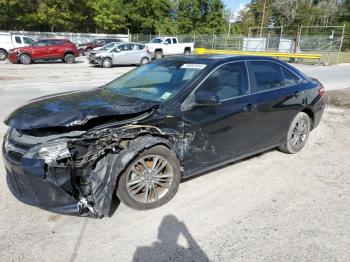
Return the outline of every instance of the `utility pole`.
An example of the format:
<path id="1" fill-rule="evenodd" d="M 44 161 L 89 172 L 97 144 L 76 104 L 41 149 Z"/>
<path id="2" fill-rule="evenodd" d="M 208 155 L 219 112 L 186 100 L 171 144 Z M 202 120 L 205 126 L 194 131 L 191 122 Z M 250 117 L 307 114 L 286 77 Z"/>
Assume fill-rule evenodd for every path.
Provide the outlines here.
<path id="1" fill-rule="evenodd" d="M 260 31 L 260 38 L 262 37 L 263 23 L 264 25 L 265 16 L 266 4 L 267 0 L 264 0 L 264 3 L 262 13 L 262 17 Z"/>

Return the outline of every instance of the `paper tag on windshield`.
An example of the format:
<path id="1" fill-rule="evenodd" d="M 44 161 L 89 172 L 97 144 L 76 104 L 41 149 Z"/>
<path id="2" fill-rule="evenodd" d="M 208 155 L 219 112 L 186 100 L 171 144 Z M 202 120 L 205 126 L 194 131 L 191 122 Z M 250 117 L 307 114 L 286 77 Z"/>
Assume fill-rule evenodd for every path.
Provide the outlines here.
<path id="1" fill-rule="evenodd" d="M 196 69 L 200 70 L 205 68 L 207 66 L 204 64 L 184 64 L 180 67 L 182 68 L 189 69 Z"/>
<path id="2" fill-rule="evenodd" d="M 171 95 L 171 93 L 169 92 L 165 92 L 161 97 L 161 99 L 165 99 L 164 100 L 168 99 Z"/>

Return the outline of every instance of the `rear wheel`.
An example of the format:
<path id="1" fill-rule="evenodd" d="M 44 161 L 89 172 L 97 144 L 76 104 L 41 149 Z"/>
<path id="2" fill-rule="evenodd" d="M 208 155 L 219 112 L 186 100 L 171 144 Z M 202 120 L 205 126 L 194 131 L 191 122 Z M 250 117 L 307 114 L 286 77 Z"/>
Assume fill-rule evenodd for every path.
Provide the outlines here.
<path id="1" fill-rule="evenodd" d="M 132 208 L 140 210 L 152 209 L 163 205 L 172 199 L 176 193 L 181 179 L 181 174 L 179 162 L 174 152 L 173 152 L 164 146 L 158 145 L 160 146 L 155 146 L 139 154 L 139 155 L 128 167 L 121 177 L 118 184 L 117 195 L 123 203 Z"/>
<path id="2" fill-rule="evenodd" d="M 156 51 L 155 54 L 155 59 L 159 59 L 163 57 L 163 55 L 162 51 Z"/>
<path id="3" fill-rule="evenodd" d="M 140 63 L 141 65 L 149 63 L 149 58 L 145 57 L 141 59 Z"/>
<path id="4" fill-rule="evenodd" d="M 66 54 L 64 57 L 64 62 L 68 64 L 71 64 L 75 62 L 75 56 L 72 54 Z"/>
<path id="5" fill-rule="evenodd" d="M 32 61 L 31 56 L 28 54 L 22 54 L 19 56 L 19 60 L 21 64 L 30 64 Z"/>
<path id="6" fill-rule="evenodd" d="M 113 65 L 112 60 L 109 58 L 105 58 L 102 62 L 102 66 L 105 68 L 111 68 Z"/>
<path id="7" fill-rule="evenodd" d="M 293 154 L 299 152 L 305 145 L 308 139 L 311 127 L 311 121 L 309 117 L 306 113 L 302 112 L 299 112 L 293 120 L 288 131 L 287 135 L 286 140 L 283 144 L 279 146 L 279 149 L 284 152 L 287 153 Z"/>
<path id="8" fill-rule="evenodd" d="M 0 49 L 0 61 L 8 59 L 7 58 L 8 54 L 6 50 Z"/>
<path id="9" fill-rule="evenodd" d="M 185 56 L 186 55 L 192 54 L 191 53 L 191 51 L 187 49 L 184 51 Z"/>

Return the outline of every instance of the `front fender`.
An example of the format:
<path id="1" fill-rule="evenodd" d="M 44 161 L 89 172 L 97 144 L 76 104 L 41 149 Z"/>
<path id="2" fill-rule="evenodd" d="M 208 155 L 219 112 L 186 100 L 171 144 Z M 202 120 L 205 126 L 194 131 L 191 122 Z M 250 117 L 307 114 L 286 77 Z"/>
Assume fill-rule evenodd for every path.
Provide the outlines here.
<path id="1" fill-rule="evenodd" d="M 116 197 L 115 193 L 117 182 L 132 160 L 141 152 L 144 150 L 160 144 L 164 145 L 170 148 L 172 148 L 170 141 L 162 137 L 147 135 L 144 136 L 141 136 L 131 141 L 128 148 L 122 150 L 118 153 L 112 154 L 114 153 L 108 154 L 98 161 L 95 167 L 91 172 L 90 176 L 92 196 L 94 201 L 94 210 L 101 216 L 111 216 L 115 210 L 113 205 L 113 201 Z"/>

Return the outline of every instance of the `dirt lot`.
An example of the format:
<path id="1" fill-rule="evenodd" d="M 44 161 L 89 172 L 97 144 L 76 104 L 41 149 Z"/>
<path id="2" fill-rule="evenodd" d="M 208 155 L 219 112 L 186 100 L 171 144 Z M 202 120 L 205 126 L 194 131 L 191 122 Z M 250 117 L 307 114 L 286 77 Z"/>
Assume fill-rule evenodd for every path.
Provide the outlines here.
<path id="1" fill-rule="evenodd" d="M 298 155 L 289 155 L 273 150 L 183 182 L 176 197 L 165 206 L 151 211 L 135 211 L 121 205 L 112 218 L 98 220 L 57 215 L 25 205 L 14 199 L 7 189 L 4 168 L 0 165 L 0 261 L 186 261 L 280 261 L 350 261 L 350 125 L 349 90 L 329 91 L 329 100 L 344 107 L 328 106 L 320 126 L 312 132 L 308 145 Z M 52 64 L 39 64 L 27 66 L 5 64 L 0 62 L 0 119 L 28 99 L 50 93 L 95 86 L 108 81 L 131 68 L 124 67 L 107 70 L 92 68 L 85 63 L 74 65 Z M 322 67 L 316 68 L 305 67 L 307 71 L 323 76 L 332 69 Z M 5 133 L 5 126 L 1 124 L 0 131 Z M 333 79 L 323 85 L 332 85 Z M 341 83 L 348 83 L 349 79 L 344 79 Z"/>

